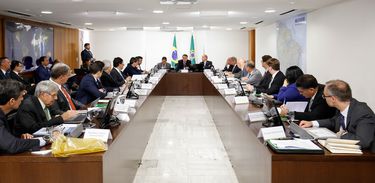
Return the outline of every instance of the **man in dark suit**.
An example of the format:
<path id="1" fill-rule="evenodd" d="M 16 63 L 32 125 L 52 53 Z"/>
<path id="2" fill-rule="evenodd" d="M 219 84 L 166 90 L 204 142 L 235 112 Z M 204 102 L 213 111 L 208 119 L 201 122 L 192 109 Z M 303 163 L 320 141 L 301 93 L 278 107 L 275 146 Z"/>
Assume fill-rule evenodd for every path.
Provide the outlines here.
<path id="1" fill-rule="evenodd" d="M 269 84 L 272 78 L 272 75 L 269 73 L 268 68 L 269 67 L 266 62 L 271 59 L 273 58 L 269 55 L 265 55 L 263 56 L 262 57 L 262 61 L 261 59 L 262 66 L 265 70 L 265 73 L 263 75 L 261 80 L 258 85 L 254 85 L 257 87 L 262 88 L 268 87 Z"/>
<path id="2" fill-rule="evenodd" d="M 114 80 L 116 84 L 115 88 L 116 87 L 121 87 L 124 83 L 125 85 L 125 77 L 123 75 L 122 70 L 123 70 L 125 65 L 124 64 L 123 59 L 119 57 L 115 57 L 113 61 L 113 67 L 110 73 L 110 75 Z"/>
<path id="3" fill-rule="evenodd" d="M 166 57 L 162 57 L 162 61 L 156 65 L 156 68 L 159 69 L 169 69 L 167 70 L 171 69 L 171 64 L 167 63 L 167 58 Z"/>
<path id="4" fill-rule="evenodd" d="M 112 92 L 115 89 L 120 89 L 120 88 L 114 79 L 110 74 L 113 68 L 111 62 L 108 60 L 103 60 L 103 70 L 102 74 L 100 78 L 100 80 L 104 89 L 108 92 Z M 100 61 L 95 61 L 98 62 Z M 122 76 L 122 71 L 121 74 Z"/>
<path id="5" fill-rule="evenodd" d="M 129 64 L 127 66 L 123 72 L 123 73 L 125 76 L 126 77 L 130 76 L 131 78 L 134 75 L 138 75 L 142 74 L 142 71 L 138 69 L 138 64 L 139 66 L 138 60 L 134 57 L 133 56 L 130 60 Z"/>
<path id="6" fill-rule="evenodd" d="M 273 58 L 267 61 L 268 69 L 272 77 L 270 82 L 268 86 L 260 87 L 259 86 L 247 85 L 245 86 L 249 89 L 247 90 L 253 91 L 255 88 L 257 93 L 258 92 L 265 93 L 269 95 L 278 94 L 279 90 L 283 85 L 285 79 L 285 75 L 280 71 L 280 62 L 275 58 Z"/>
<path id="7" fill-rule="evenodd" d="M 223 72 L 225 72 L 225 74 L 229 76 L 234 76 L 232 75 L 238 73 L 242 70 L 237 66 L 237 58 L 235 57 L 229 57 L 227 60 L 227 65 L 224 67 Z"/>
<path id="8" fill-rule="evenodd" d="M 339 109 L 335 116 L 329 119 L 326 119 L 314 121 L 301 121 L 300 126 L 305 128 L 310 127 L 326 127 L 332 131 L 337 132 L 337 136 L 342 139 L 359 140 L 359 144 L 362 149 L 370 149 L 375 150 L 374 133 L 375 135 L 375 115 L 373 111 L 368 107 L 366 103 L 360 102 L 353 98 L 349 84 L 344 81 L 340 80 L 331 80 L 326 83 L 322 97 L 324 97 L 330 107 L 331 106 Z"/>
<path id="9" fill-rule="evenodd" d="M 10 60 L 6 57 L 1 57 L 0 60 L 0 80 L 7 79 L 11 78 L 9 77 L 9 73 L 10 65 L 11 65 Z"/>
<path id="10" fill-rule="evenodd" d="M 33 133 L 44 127 L 48 127 L 61 124 L 65 121 L 77 115 L 77 111 L 69 110 L 60 115 L 60 114 L 51 113 L 53 112 L 47 107 L 51 107 L 57 99 L 57 94 L 59 90 L 58 86 L 51 81 L 41 81 L 37 86 L 35 92 L 35 96 L 31 96 L 24 100 L 17 112 L 16 118 L 15 129 L 15 135 L 26 133 Z"/>
<path id="11" fill-rule="evenodd" d="M 49 58 L 47 56 L 43 56 L 38 60 L 40 60 L 40 64 L 38 68 L 35 71 L 36 76 L 35 81 L 37 83 L 44 80 L 49 80 L 50 76 L 50 71 L 48 67 L 49 63 Z"/>
<path id="12" fill-rule="evenodd" d="M 82 62 L 89 60 L 89 61 L 93 62 L 95 59 L 94 60 L 93 55 L 91 51 L 90 50 L 90 43 L 85 43 L 84 45 L 84 49 L 81 53 L 81 58 Z"/>
<path id="13" fill-rule="evenodd" d="M 289 111 L 284 105 L 280 107 L 281 109 L 280 114 L 285 115 L 294 116 L 294 119 L 299 120 L 314 120 L 325 119 L 330 118 L 334 116 L 336 112 L 336 108 L 328 106 L 327 102 L 321 97 L 324 89 L 324 85 L 319 84 L 314 76 L 306 74 L 299 77 L 296 81 L 296 86 L 300 93 L 302 95 L 309 100 L 304 112 L 299 112 Z"/>
<path id="14" fill-rule="evenodd" d="M 22 134 L 20 138 L 14 136 L 11 132 L 14 130 L 10 128 L 10 125 L 6 118 L 7 114 L 14 110 L 17 110 L 22 101 L 25 94 L 24 87 L 20 82 L 12 80 L 0 80 L 0 97 L 1 95 L 0 104 L 0 153 L 18 153 L 27 151 L 32 150 L 40 150 L 39 146 L 43 146 L 47 143 L 41 138 L 31 139 L 33 135 L 27 134 Z"/>
<path id="15" fill-rule="evenodd" d="M 188 56 L 187 54 L 183 54 L 182 59 L 178 61 L 177 68 L 176 66 L 176 71 L 182 70 L 187 68 L 189 71 L 191 68 L 191 62 L 192 61 L 188 60 Z"/>
<path id="16" fill-rule="evenodd" d="M 26 86 L 26 91 L 27 89 L 28 94 L 33 95 L 35 90 L 35 85 L 34 83 L 30 83 L 24 79 L 23 78 L 23 77 L 18 74 L 21 73 L 23 69 L 23 65 L 20 61 L 14 60 L 11 63 L 11 70 L 9 74 L 11 80 L 12 79 L 20 82 Z"/>
<path id="17" fill-rule="evenodd" d="M 203 54 L 202 57 L 202 62 L 199 63 L 203 66 L 203 69 L 211 69 L 212 66 L 213 68 L 212 62 L 210 61 L 208 61 L 208 56 L 205 54 Z"/>
<path id="18" fill-rule="evenodd" d="M 52 113 L 58 114 L 62 114 L 67 111 L 69 110 L 86 109 L 86 107 L 78 101 L 72 98 L 68 89 L 64 86 L 68 80 L 70 76 L 71 71 L 69 66 L 63 63 L 58 63 L 52 68 L 51 73 L 51 79 L 50 79 L 59 89 L 57 93 L 57 99 L 54 103 L 50 108 Z"/>
<path id="19" fill-rule="evenodd" d="M 90 73 L 83 77 L 81 81 L 79 89 L 76 98 L 79 101 L 83 104 L 86 105 L 90 103 L 96 99 L 100 97 L 101 98 L 106 96 L 106 92 L 103 88 L 99 78 L 102 76 L 102 68 L 99 64 L 98 62 L 94 62 L 94 63 L 90 65 Z"/>

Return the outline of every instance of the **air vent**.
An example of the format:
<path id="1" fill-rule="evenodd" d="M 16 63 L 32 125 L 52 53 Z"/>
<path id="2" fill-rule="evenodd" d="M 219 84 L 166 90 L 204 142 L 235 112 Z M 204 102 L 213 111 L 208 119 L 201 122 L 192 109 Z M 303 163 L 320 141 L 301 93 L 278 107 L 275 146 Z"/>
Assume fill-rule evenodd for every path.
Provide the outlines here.
<path id="1" fill-rule="evenodd" d="M 88 28 L 88 27 L 85 29 L 90 30 L 95 30 L 92 28 Z"/>
<path id="2" fill-rule="evenodd" d="M 57 22 L 57 23 L 68 26 L 71 26 L 72 24 L 64 22 Z"/>
<path id="3" fill-rule="evenodd" d="M 292 10 L 287 11 L 280 14 L 281 15 L 283 15 L 296 11 L 296 9 L 292 9 Z"/>
<path id="4" fill-rule="evenodd" d="M 7 12 L 13 14 L 27 17 L 32 17 L 32 15 L 24 13 L 14 11 L 10 10 L 6 10 Z"/>
<path id="5" fill-rule="evenodd" d="M 242 27 L 239 29 L 243 30 L 247 28 L 246 27 Z"/>
<path id="6" fill-rule="evenodd" d="M 143 31 L 143 27 L 127 27 L 127 31 Z"/>
<path id="7" fill-rule="evenodd" d="M 257 25 L 263 22 L 263 19 L 262 21 L 256 22 L 255 25 Z"/>
<path id="8" fill-rule="evenodd" d="M 197 1 L 199 0 L 160 0 L 160 4 L 163 5 L 188 5 L 197 4 Z"/>

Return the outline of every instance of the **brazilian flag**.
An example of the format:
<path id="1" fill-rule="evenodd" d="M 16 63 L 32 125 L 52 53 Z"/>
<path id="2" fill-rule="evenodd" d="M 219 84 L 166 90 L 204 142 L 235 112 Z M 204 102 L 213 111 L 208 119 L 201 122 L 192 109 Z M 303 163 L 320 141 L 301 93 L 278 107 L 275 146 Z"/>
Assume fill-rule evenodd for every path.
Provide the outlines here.
<path id="1" fill-rule="evenodd" d="M 174 67 L 175 67 L 176 64 L 177 66 L 178 61 L 177 46 L 176 39 L 176 35 L 174 35 L 173 45 L 172 50 L 172 55 L 171 66 Z"/>

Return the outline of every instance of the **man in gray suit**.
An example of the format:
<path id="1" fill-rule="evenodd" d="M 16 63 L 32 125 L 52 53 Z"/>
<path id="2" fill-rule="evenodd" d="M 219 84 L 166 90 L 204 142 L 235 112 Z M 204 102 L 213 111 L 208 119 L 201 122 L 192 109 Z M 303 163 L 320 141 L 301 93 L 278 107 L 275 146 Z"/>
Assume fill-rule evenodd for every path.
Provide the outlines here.
<path id="1" fill-rule="evenodd" d="M 167 63 L 167 58 L 166 57 L 162 57 L 162 61 L 159 63 L 158 63 L 156 67 L 158 68 L 156 69 L 170 69 L 171 68 L 171 64 Z"/>
<path id="2" fill-rule="evenodd" d="M 257 69 L 256 69 L 254 64 L 251 62 L 245 66 L 246 72 L 247 70 L 247 75 L 240 79 L 248 84 L 255 85 L 259 85 L 260 82 L 262 78 L 262 76 L 261 72 Z"/>
<path id="3" fill-rule="evenodd" d="M 375 128 L 375 116 L 373 111 L 368 107 L 366 103 L 360 102 L 353 98 L 349 84 L 341 80 L 332 80 L 327 82 L 322 96 L 326 101 L 329 106 L 339 109 L 335 116 L 329 119 L 320 120 L 314 121 L 301 121 L 300 126 L 303 127 L 325 127 L 337 133 L 338 137 L 343 139 L 360 140 L 359 144 L 362 149 L 370 149 L 375 153 L 375 144 L 374 140 Z"/>

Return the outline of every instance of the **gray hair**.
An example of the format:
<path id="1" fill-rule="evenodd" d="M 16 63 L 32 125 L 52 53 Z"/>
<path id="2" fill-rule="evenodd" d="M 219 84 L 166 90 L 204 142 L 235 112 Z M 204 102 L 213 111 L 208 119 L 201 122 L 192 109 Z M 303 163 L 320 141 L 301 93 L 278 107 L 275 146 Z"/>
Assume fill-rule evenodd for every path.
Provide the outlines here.
<path id="1" fill-rule="evenodd" d="M 109 60 L 103 60 L 104 65 L 103 70 L 107 70 L 107 69 L 112 67 L 112 62 Z"/>
<path id="2" fill-rule="evenodd" d="M 339 100 L 343 102 L 348 101 L 352 98 L 352 92 L 349 84 L 346 82 L 342 80 L 331 80 L 326 82 L 326 86 L 325 86 L 327 90 L 329 95 L 336 96 Z"/>
<path id="3" fill-rule="evenodd" d="M 60 78 L 59 77 L 64 75 L 69 74 L 70 68 L 69 66 L 63 63 L 58 63 L 54 65 L 51 71 L 51 77 L 54 79 Z"/>
<path id="4" fill-rule="evenodd" d="M 51 81 L 49 80 L 44 80 L 46 81 L 42 81 L 37 84 L 35 91 L 35 96 L 37 96 L 37 97 L 42 93 L 46 93 L 50 94 L 54 92 L 58 92 L 59 89 L 57 85 Z"/>

